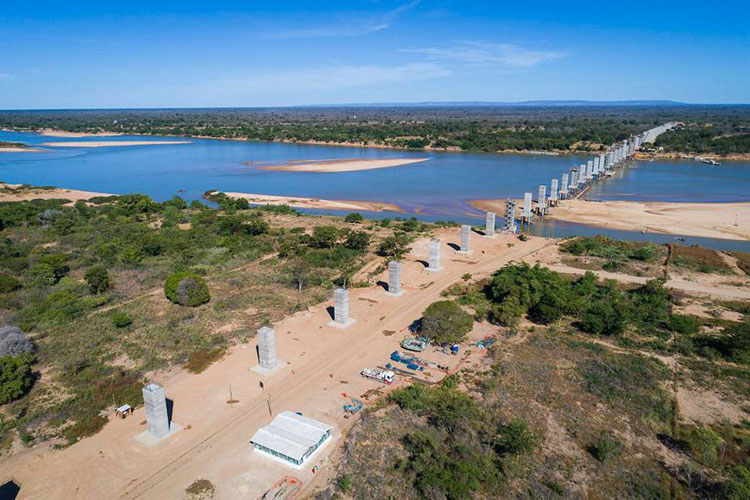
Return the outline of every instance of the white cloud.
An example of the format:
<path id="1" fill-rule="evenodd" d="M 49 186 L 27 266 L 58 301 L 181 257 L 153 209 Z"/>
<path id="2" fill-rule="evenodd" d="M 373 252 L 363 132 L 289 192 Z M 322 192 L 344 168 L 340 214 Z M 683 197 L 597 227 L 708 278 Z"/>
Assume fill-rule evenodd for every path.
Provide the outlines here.
<path id="1" fill-rule="evenodd" d="M 254 75 L 245 75 L 220 79 L 191 86 L 185 90 L 204 92 L 251 96 L 259 94 L 272 94 L 288 92 L 333 91 L 350 88 L 414 82 L 449 76 L 452 71 L 434 62 L 422 62 L 391 66 L 363 65 L 322 66 L 301 70 L 261 73 Z"/>
<path id="2" fill-rule="evenodd" d="M 433 61 L 452 61 L 469 64 L 499 65 L 517 68 L 523 68 L 532 67 L 544 62 L 561 58 L 567 56 L 567 52 L 548 50 L 532 50 L 517 44 L 507 43 L 473 42 L 463 42 L 455 46 L 447 48 L 433 47 L 413 49 L 403 49 L 402 52 L 422 55 Z"/>
<path id="3" fill-rule="evenodd" d="M 310 28 L 291 30 L 287 30 L 268 34 L 263 38 L 278 39 L 301 38 L 344 37 L 359 36 L 374 33 L 388 29 L 401 14 L 416 7 L 422 0 L 416 0 L 411 2 L 404 4 L 382 15 L 368 18 L 362 20 L 342 22 L 341 24 L 325 26 L 317 28 Z"/>

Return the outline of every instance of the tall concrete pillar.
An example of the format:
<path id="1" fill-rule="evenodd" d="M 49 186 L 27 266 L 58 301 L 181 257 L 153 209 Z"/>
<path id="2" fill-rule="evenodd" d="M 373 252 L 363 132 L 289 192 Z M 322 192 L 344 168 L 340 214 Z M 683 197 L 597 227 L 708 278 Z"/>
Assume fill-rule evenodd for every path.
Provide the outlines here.
<path id="1" fill-rule="evenodd" d="M 441 270 L 440 263 L 440 247 L 441 243 L 439 239 L 432 238 L 429 243 L 429 253 L 428 270 L 433 271 L 437 271 Z"/>
<path id="2" fill-rule="evenodd" d="M 157 439 L 163 438 L 169 434 L 170 430 L 170 425 L 168 415 L 164 388 L 160 385 L 155 383 L 150 383 L 143 388 L 142 391 L 144 402 L 148 431 L 151 436 Z"/>
<path id="3" fill-rule="evenodd" d="M 389 262 L 388 268 L 389 272 L 388 289 L 388 293 L 394 295 L 399 295 L 402 293 L 401 286 L 401 280 L 402 262 L 393 260 Z"/>
<path id="4" fill-rule="evenodd" d="M 569 174 L 567 173 L 563 173 L 562 175 L 561 188 L 560 190 L 561 198 L 567 198 L 569 179 Z"/>
<path id="5" fill-rule="evenodd" d="M 582 186 L 586 184 L 587 178 L 586 164 L 580 164 L 579 169 L 578 182 L 579 186 Z"/>
<path id="6" fill-rule="evenodd" d="M 547 205 L 546 194 L 546 185 L 539 185 L 538 196 L 538 208 L 540 213 L 543 213 L 545 210 Z"/>
<path id="7" fill-rule="evenodd" d="M 596 176 L 598 176 L 599 172 L 599 158 L 598 156 L 594 158 L 593 163 L 593 174 Z"/>
<path id="8" fill-rule="evenodd" d="M 275 332 L 273 328 L 265 326 L 257 330 L 256 336 L 258 348 L 259 362 L 261 368 L 267 370 L 274 370 L 278 365 L 275 342 Z"/>
<path id="9" fill-rule="evenodd" d="M 549 196 L 550 202 L 553 203 L 557 202 L 559 190 L 558 189 L 558 179 L 554 178 L 555 179 L 551 179 L 550 191 Z"/>
<path id="10" fill-rule="evenodd" d="M 591 181 L 593 177 L 593 160 L 588 160 L 586 164 L 586 170 L 587 174 L 586 179 L 587 181 Z"/>
<path id="11" fill-rule="evenodd" d="M 503 231 L 512 233 L 515 232 L 516 206 L 515 200 L 508 199 L 506 205 L 506 210 L 503 228 Z"/>
<path id="12" fill-rule="evenodd" d="M 461 241 L 460 252 L 465 253 L 470 253 L 470 243 L 471 225 L 462 225 L 460 229 L 460 237 Z"/>
<path id="13" fill-rule="evenodd" d="M 348 290 L 344 288 L 337 288 L 334 293 L 334 322 L 341 325 L 345 325 L 349 323 L 349 297 Z"/>
<path id="14" fill-rule="evenodd" d="M 524 202 L 522 216 L 526 217 L 530 217 L 532 214 L 532 193 L 528 192 L 524 192 Z"/>
<path id="15" fill-rule="evenodd" d="M 578 179 L 579 173 L 578 169 L 574 167 L 574 168 L 571 169 L 571 178 L 569 188 L 572 192 L 573 191 L 577 190 L 578 186 Z"/>
<path id="16" fill-rule="evenodd" d="M 496 218 L 496 214 L 493 212 L 486 212 L 485 236 L 490 238 L 495 236 Z"/>

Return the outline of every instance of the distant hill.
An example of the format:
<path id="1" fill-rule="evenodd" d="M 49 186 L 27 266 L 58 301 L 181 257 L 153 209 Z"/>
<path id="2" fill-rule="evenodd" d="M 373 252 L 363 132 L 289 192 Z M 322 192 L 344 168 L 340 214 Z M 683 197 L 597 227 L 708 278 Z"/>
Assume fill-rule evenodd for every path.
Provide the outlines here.
<path id="1" fill-rule="evenodd" d="M 622 106 L 653 106 L 657 107 L 674 106 L 685 106 L 691 104 L 669 100 L 630 100 L 608 101 L 576 100 L 534 100 L 530 101 L 444 101 L 385 103 L 362 103 L 305 105 L 297 107 L 564 107 L 568 106 L 573 107 L 589 106 L 593 107 Z"/>

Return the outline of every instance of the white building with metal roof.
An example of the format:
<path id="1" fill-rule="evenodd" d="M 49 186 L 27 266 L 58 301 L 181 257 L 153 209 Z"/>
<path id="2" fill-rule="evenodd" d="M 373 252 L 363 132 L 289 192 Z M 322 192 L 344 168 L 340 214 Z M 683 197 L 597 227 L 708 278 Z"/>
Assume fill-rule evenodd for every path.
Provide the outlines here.
<path id="1" fill-rule="evenodd" d="M 250 440 L 257 452 L 295 468 L 300 469 L 308 459 L 330 439 L 332 432 L 332 427 L 319 421 L 288 411 L 284 411 L 277 415 L 271 423 L 257 430 Z"/>

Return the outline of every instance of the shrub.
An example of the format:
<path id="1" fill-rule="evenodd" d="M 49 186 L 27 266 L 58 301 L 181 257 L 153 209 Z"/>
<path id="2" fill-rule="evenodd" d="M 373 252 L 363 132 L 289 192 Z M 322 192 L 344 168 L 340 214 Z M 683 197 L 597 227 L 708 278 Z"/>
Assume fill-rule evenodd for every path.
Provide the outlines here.
<path id="1" fill-rule="evenodd" d="M 622 452 L 622 444 L 612 437 L 602 437 L 595 443 L 589 447 L 589 451 L 593 457 L 603 463 L 616 456 Z"/>
<path id="2" fill-rule="evenodd" d="M 520 420 L 514 420 L 507 424 L 502 424 L 498 425 L 494 441 L 495 448 L 499 454 L 511 454 L 516 455 L 532 451 L 536 446 L 539 441 L 539 437 L 534 434 L 529 428 L 527 422 Z"/>
<path id="3" fill-rule="evenodd" d="M 132 324 L 133 320 L 127 313 L 121 312 L 115 312 L 112 317 L 112 324 L 117 328 L 124 328 Z"/>
<path id="4" fill-rule="evenodd" d="M 677 333 L 685 335 L 693 335 L 698 333 L 700 329 L 700 325 L 694 317 L 687 315 L 671 314 L 668 318 L 667 324 L 670 330 Z"/>
<path id="5" fill-rule="evenodd" d="M 350 474 L 344 473 L 338 480 L 338 486 L 341 490 L 341 491 L 345 493 L 349 492 L 352 488 L 352 479 Z"/>
<path id="6" fill-rule="evenodd" d="M 6 293 L 14 291 L 18 289 L 22 286 L 19 280 L 7 274 L 2 273 L 0 276 L 0 293 Z"/>
<path id="7" fill-rule="evenodd" d="M 344 243 L 344 246 L 350 249 L 358 251 L 363 251 L 367 250 L 369 243 L 370 238 L 369 234 L 363 231 L 353 231 L 348 234 Z"/>
<path id="8" fill-rule="evenodd" d="M 181 305 L 194 307 L 207 303 L 210 299 L 210 293 L 207 285 L 204 279 L 194 273 L 186 272 L 174 273 L 167 278 L 164 285 L 164 291 L 167 298 L 172 302 Z"/>
<path id="9" fill-rule="evenodd" d="M 517 297 L 511 296 L 506 299 L 497 307 L 493 313 L 495 319 L 505 326 L 510 328 L 514 328 L 518 326 L 524 313 L 524 310 Z"/>
<path id="10" fill-rule="evenodd" d="M 350 223 L 360 223 L 363 221 L 363 217 L 361 214 L 357 213 L 349 213 L 344 219 L 345 222 Z"/>
<path id="11" fill-rule="evenodd" d="M 102 265 L 95 265 L 87 270 L 84 276 L 90 292 L 94 294 L 100 294 L 110 288 L 111 284 L 110 277 L 106 267 Z"/>
<path id="12" fill-rule="evenodd" d="M 33 360 L 33 355 L 26 353 L 14 357 L 10 356 L 0 357 L 0 405 L 4 404 L 21 397 L 29 390 L 33 383 L 33 377 L 31 367 Z"/>
<path id="13" fill-rule="evenodd" d="M 0 357 L 10 356 L 13 357 L 26 353 L 32 353 L 34 349 L 33 343 L 31 341 L 20 329 L 14 326 L 4 326 L 0 328 Z"/>
<path id="14" fill-rule="evenodd" d="M 583 315 L 581 321 L 581 328 L 586 332 L 601 335 L 619 335 L 624 331 L 625 325 L 625 318 L 621 304 L 614 303 L 610 300 L 606 298 L 592 304 Z"/>
<path id="15" fill-rule="evenodd" d="M 750 497 L 750 462 L 746 462 L 745 464 L 740 464 L 733 467 L 730 471 L 729 479 L 722 485 L 722 488 L 724 496 L 727 500 L 745 500 Z"/>
<path id="16" fill-rule="evenodd" d="M 107 417 L 96 414 L 90 414 L 81 418 L 63 432 L 69 444 L 73 444 L 82 438 L 94 435 L 95 434 L 104 427 L 108 420 Z"/>
<path id="17" fill-rule="evenodd" d="M 472 330 L 474 321 L 471 315 L 466 312 L 454 301 L 438 301 L 430 305 L 423 314 L 422 325 L 422 332 L 427 336 L 439 344 L 458 342 L 462 341 L 467 333 Z"/>

